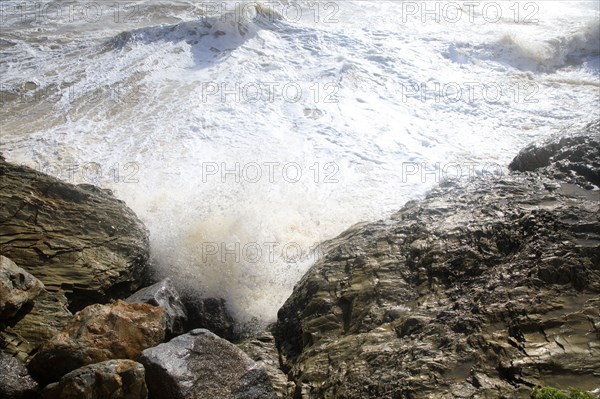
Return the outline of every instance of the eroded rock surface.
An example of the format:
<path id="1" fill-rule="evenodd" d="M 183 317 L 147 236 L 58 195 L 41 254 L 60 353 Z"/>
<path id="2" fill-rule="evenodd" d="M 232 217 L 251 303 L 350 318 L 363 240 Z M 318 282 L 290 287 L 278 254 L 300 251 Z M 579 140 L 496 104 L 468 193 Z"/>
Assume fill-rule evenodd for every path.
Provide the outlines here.
<path id="1" fill-rule="evenodd" d="M 165 310 L 168 335 L 173 336 L 181 334 L 185 332 L 187 320 L 186 308 L 182 302 L 178 292 L 170 279 L 166 278 L 157 283 L 138 291 L 126 299 L 127 302 L 144 303 L 156 306 L 162 306 Z"/>
<path id="2" fill-rule="evenodd" d="M 148 256 L 148 233 L 144 226 L 128 207 L 109 192 L 90 185 L 72 185 L 40 173 L 30 168 L 7 163 L 0 155 L 0 253 L 42 281 L 48 291 L 63 292 L 68 299 L 71 310 L 76 311 L 90 304 L 107 301 L 111 298 L 122 298 L 134 292 L 142 283 Z"/>
<path id="3" fill-rule="evenodd" d="M 0 347 L 23 361 L 27 361 L 30 356 L 44 343 L 60 332 L 73 317 L 67 306 L 67 299 L 62 293 L 43 290 L 35 299 L 32 306 L 26 305 L 13 317 L 5 320 L 0 320 Z"/>
<path id="4" fill-rule="evenodd" d="M 155 399 L 277 399 L 275 393 L 265 372 L 241 350 L 231 343 L 204 329 L 198 329 L 177 337 L 168 342 L 143 351 L 140 361 L 146 368 L 147 381 L 150 398 Z"/>
<path id="5" fill-rule="evenodd" d="M 122 359 L 120 360 L 110 360 L 86 366 L 75 370 L 63 376 L 59 382 L 46 387 L 42 394 L 42 399 L 99 399 L 103 398 L 118 399 L 147 399 L 148 395 L 145 379 L 144 367 L 135 361 Z"/>
<path id="6" fill-rule="evenodd" d="M 278 353 L 274 338 L 270 332 L 266 331 L 253 338 L 247 339 L 236 345 L 245 352 L 260 367 L 266 372 L 270 383 L 273 387 L 278 398 L 292 398 L 295 386 L 288 379 L 286 374 L 281 370 Z"/>
<path id="7" fill-rule="evenodd" d="M 514 174 L 500 178 L 447 183 L 433 191 L 424 201 L 410 202 L 388 220 L 356 226 L 324 245 L 326 253 L 295 287 L 294 292 L 279 312 L 275 334 L 285 370 L 295 385 L 295 399 L 322 398 L 528 398 L 534 385 L 573 386 L 589 390 L 600 388 L 600 192 L 582 189 L 595 185 L 595 175 L 580 171 L 581 160 L 595 150 L 594 162 L 598 162 L 598 122 L 589 125 L 580 137 L 558 142 L 549 155 L 528 157 L 543 161 L 531 163 L 523 152 L 517 163 L 534 172 Z M 567 175 L 575 180 L 556 180 Z"/>
<path id="8" fill-rule="evenodd" d="M 4 256 L 0 256 L 0 319 L 4 319 L 14 317 L 24 304 L 31 303 L 40 293 L 45 286 L 39 280 L 18 266 L 12 261 Z"/>
<path id="9" fill-rule="evenodd" d="M 165 336 L 166 322 L 163 308 L 146 304 L 128 303 L 119 300 L 113 304 L 105 305 L 92 305 L 77 313 L 64 329 L 41 347 L 28 364 L 28 368 L 31 373 L 38 381 L 46 383 L 57 381 L 64 375 L 69 372 L 83 366 L 111 359 L 137 359 L 143 350 L 156 345 L 163 341 Z"/>
<path id="10" fill-rule="evenodd" d="M 563 137 L 543 143 L 535 143 L 528 146 L 518 154 L 508 167 L 512 170 L 523 172 L 531 171 L 568 182 L 577 184 L 582 187 L 587 188 L 600 187 L 600 149 L 598 145 L 600 134 L 600 119 L 590 123 L 583 128 L 585 135 L 577 131 L 570 132 L 568 131 L 562 132 Z"/>

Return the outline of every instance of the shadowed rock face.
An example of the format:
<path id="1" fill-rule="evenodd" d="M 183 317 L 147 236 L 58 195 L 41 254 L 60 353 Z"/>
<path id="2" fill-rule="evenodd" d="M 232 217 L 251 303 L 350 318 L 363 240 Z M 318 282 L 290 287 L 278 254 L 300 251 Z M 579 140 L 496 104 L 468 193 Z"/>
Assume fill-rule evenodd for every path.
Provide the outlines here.
<path id="1" fill-rule="evenodd" d="M 43 290 L 35 300 L 32 306 L 25 305 L 14 317 L 0 321 L 0 344 L 5 350 L 21 360 L 26 361 L 42 344 L 50 339 L 63 329 L 73 316 L 67 308 L 67 300 L 63 294 L 55 292 L 53 293 Z"/>
<path id="2" fill-rule="evenodd" d="M 77 369 L 63 376 L 60 382 L 48 386 L 42 393 L 42 399 L 98 399 L 102 398 L 119 399 L 147 399 L 148 395 L 145 380 L 145 372 L 142 365 L 131 360 L 124 360 L 111 360 L 94 364 Z"/>
<path id="3" fill-rule="evenodd" d="M 529 397 L 531 387 L 537 384 L 588 389 L 600 389 L 600 195 L 571 183 L 581 181 L 586 188 L 594 184 L 594 176 L 579 172 L 583 158 L 600 148 L 596 122 L 568 140 L 558 142 L 544 162 L 530 164 L 526 153 L 519 154 L 521 167 L 535 172 L 513 174 L 501 178 L 447 183 L 431 192 L 425 200 L 411 202 L 387 220 L 356 226 L 325 244 L 326 255 L 304 276 L 280 311 L 274 333 L 286 373 L 296 385 L 295 398 L 468 398 Z M 568 175 L 577 177 L 573 182 L 554 178 Z"/>
<path id="4" fill-rule="evenodd" d="M 37 397 L 37 392 L 38 384 L 30 377 L 24 364 L 14 357 L 6 352 L 0 351 L 0 398 L 7 399 L 31 399 Z"/>
<path id="5" fill-rule="evenodd" d="M 235 341 L 239 339 L 239 334 L 236 334 L 236 328 L 235 321 L 229 312 L 227 308 L 225 300 L 221 298 L 198 298 L 188 292 L 182 299 L 188 314 L 187 330 L 200 329 L 206 329 L 223 338 L 228 340 Z"/>
<path id="6" fill-rule="evenodd" d="M 71 185 L 35 171 L 31 168 L 9 164 L 0 155 L 0 254 L 9 258 L 21 267 L 41 280 L 49 291 L 64 292 L 69 301 L 69 307 L 73 312 L 93 303 L 104 302 L 111 298 L 122 298 L 132 293 L 142 284 L 148 256 L 148 237 L 147 230 L 131 210 L 109 192 L 90 185 Z"/>

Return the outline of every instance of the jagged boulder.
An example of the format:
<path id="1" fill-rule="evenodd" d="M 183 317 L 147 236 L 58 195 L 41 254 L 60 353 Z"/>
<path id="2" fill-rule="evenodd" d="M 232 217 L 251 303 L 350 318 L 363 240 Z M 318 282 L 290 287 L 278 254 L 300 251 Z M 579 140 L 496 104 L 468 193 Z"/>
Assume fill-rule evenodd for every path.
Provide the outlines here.
<path id="1" fill-rule="evenodd" d="M 31 303 L 40 293 L 45 286 L 41 282 L 29 273 L 19 267 L 9 259 L 0 255 L 0 319 L 4 319 L 14 317 L 24 304 Z"/>
<path id="2" fill-rule="evenodd" d="M 0 254 L 4 255 L 43 282 L 48 291 L 64 293 L 69 301 L 69 308 L 74 312 L 90 304 L 107 301 L 112 298 L 122 298 L 134 292 L 143 283 L 148 256 L 148 232 L 133 212 L 121 201 L 117 199 L 108 191 L 89 185 L 74 185 L 63 182 L 27 167 L 9 164 L 0 156 L 0 249 Z"/>
<path id="3" fill-rule="evenodd" d="M 198 329 L 177 337 L 168 342 L 143 351 L 140 361 L 145 366 L 150 399 L 159 399 L 277 399 L 266 373 L 242 351 L 231 343 L 204 329 Z"/>
<path id="4" fill-rule="evenodd" d="M 521 151 L 509 165 L 510 170 L 524 172 L 531 171 L 578 185 L 587 189 L 600 188 L 600 149 L 598 145 L 598 139 L 600 135 L 600 119 L 587 124 L 583 129 L 585 135 L 577 131 L 570 132 L 566 131 L 562 132 L 562 137 L 557 138 L 538 143 L 533 143 Z"/>
<path id="5" fill-rule="evenodd" d="M 103 398 L 118 399 L 146 399 L 148 395 L 145 379 L 144 367 L 135 361 L 119 359 L 100 362 L 77 369 L 63 376 L 59 382 L 51 384 L 45 388 L 41 395 L 42 399 L 99 399 Z"/>
<path id="6" fill-rule="evenodd" d="M 157 283 L 142 289 L 127 298 L 125 302 L 144 303 L 156 306 L 162 306 L 165 310 L 167 329 L 167 335 L 172 336 L 181 334 L 185 332 L 187 320 L 186 308 L 182 302 L 178 292 L 169 278 L 166 278 Z"/>
<path id="7" fill-rule="evenodd" d="M 3 351 L 0 351 L 0 398 L 7 399 L 32 399 L 36 397 L 38 385 L 29 374 L 24 364 L 13 356 Z"/>
<path id="8" fill-rule="evenodd" d="M 166 321 L 163 308 L 146 304 L 128 303 L 119 300 L 113 304 L 105 305 L 92 305 L 77 313 L 64 329 L 41 347 L 28 364 L 29 371 L 36 380 L 46 383 L 57 381 L 65 374 L 82 366 L 112 359 L 136 359 L 144 349 L 155 346 L 164 340 L 166 327 Z"/>
<path id="9" fill-rule="evenodd" d="M 530 172 L 480 180 L 447 182 L 433 191 L 422 201 L 412 201 L 387 220 L 356 226 L 323 245 L 326 254 L 303 277 L 279 313 L 274 332 L 284 368 L 296 386 L 294 398 L 361 398 L 528 398 L 534 385 L 573 386 L 587 390 L 600 389 L 600 192 L 585 189 L 594 186 L 594 176 L 580 171 L 580 161 L 595 150 L 595 162 L 600 145 L 595 122 L 570 140 L 559 141 L 549 155 L 529 157 L 537 160 Z M 560 174 L 553 173 L 559 158 L 560 153 Z M 576 180 L 560 180 L 565 176 L 577 176 Z M 520 160 L 529 159 L 523 152 Z"/>

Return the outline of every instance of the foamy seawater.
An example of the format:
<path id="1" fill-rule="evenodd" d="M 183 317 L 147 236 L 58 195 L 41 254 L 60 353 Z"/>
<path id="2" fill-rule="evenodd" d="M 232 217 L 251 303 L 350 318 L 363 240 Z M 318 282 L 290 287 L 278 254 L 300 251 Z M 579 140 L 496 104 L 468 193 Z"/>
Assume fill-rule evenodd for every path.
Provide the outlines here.
<path id="1" fill-rule="evenodd" d="M 319 256 L 318 243 L 336 235 L 354 223 L 378 219 L 401 207 L 406 201 L 420 197 L 443 178 L 492 177 L 506 173 L 505 166 L 521 147 L 570 125 L 582 124 L 598 111 L 600 82 L 599 6 L 595 1 L 481 2 L 478 6 L 457 2 L 411 2 L 388 1 L 204 2 L 190 1 L 81 2 L 48 1 L 2 2 L 0 49 L 1 150 L 9 161 L 27 164 L 68 181 L 94 183 L 112 190 L 138 214 L 150 230 L 153 262 L 158 274 L 174 276 L 199 294 L 224 296 L 239 318 L 271 321 L 299 278 Z"/>

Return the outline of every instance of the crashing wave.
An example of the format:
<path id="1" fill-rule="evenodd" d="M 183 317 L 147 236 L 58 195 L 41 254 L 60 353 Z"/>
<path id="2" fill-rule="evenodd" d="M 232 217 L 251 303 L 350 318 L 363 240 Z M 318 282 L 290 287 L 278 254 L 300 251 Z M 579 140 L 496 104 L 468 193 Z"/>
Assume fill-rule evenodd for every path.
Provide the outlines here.
<path id="1" fill-rule="evenodd" d="M 501 49 L 523 66 L 533 66 L 540 71 L 549 72 L 566 66 L 577 65 L 581 64 L 591 57 L 596 57 L 600 56 L 600 23 L 596 20 L 572 32 L 568 35 L 556 37 L 542 42 L 537 42 L 530 40 L 523 40 L 514 35 L 505 34 L 499 42 Z"/>
<path id="2" fill-rule="evenodd" d="M 567 34 L 546 39 L 535 36 L 524 36 L 513 32 L 505 33 L 496 41 L 474 45 L 467 43 L 455 43 L 450 46 L 445 56 L 458 63 L 467 63 L 473 60 L 481 60 L 508 65 L 521 70 L 551 73 L 565 67 L 581 65 L 600 56 L 600 23 L 597 19 L 574 30 Z"/>
<path id="3" fill-rule="evenodd" d="M 272 28 L 283 18 L 276 11 L 258 3 L 238 3 L 233 11 L 221 13 L 215 12 L 200 16 L 197 20 L 186 21 L 171 25 L 163 25 L 147 27 L 129 31 L 124 31 L 108 41 L 107 49 L 121 49 L 133 43 L 142 43 L 147 44 L 162 41 L 180 42 L 185 41 L 193 45 L 198 45 L 202 40 L 211 46 L 220 50 L 237 47 L 247 40 L 255 36 L 259 30 Z"/>

